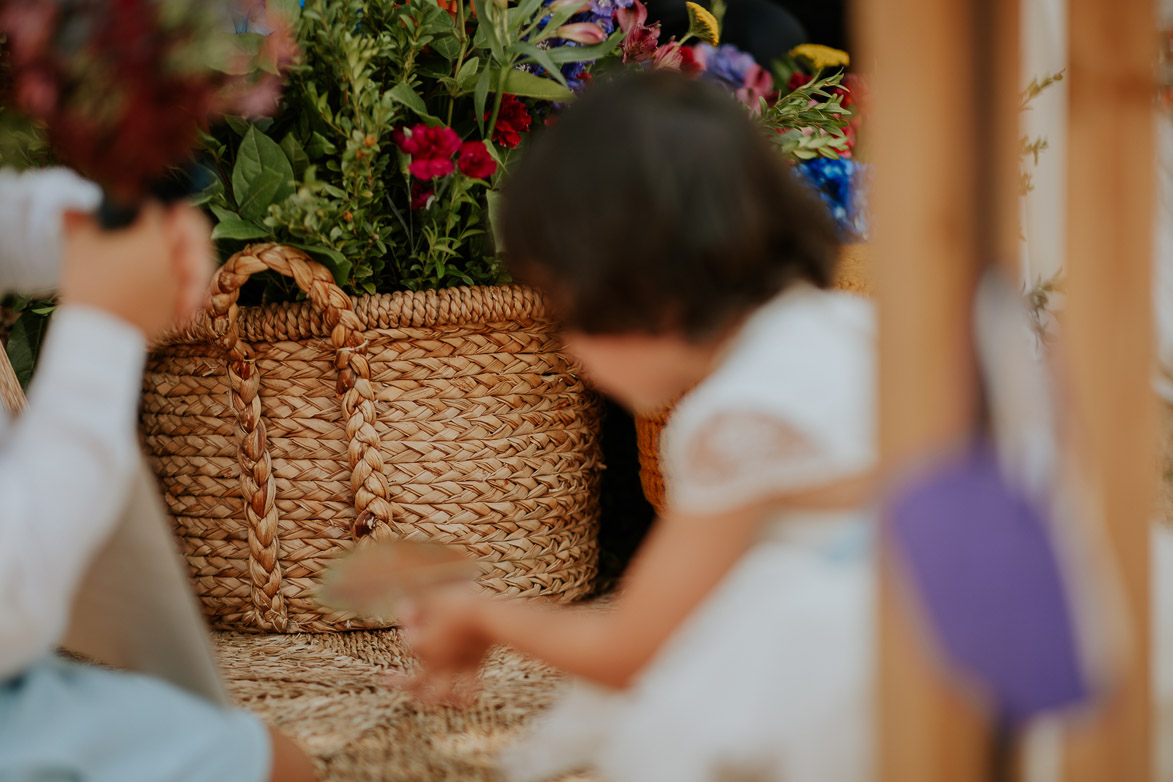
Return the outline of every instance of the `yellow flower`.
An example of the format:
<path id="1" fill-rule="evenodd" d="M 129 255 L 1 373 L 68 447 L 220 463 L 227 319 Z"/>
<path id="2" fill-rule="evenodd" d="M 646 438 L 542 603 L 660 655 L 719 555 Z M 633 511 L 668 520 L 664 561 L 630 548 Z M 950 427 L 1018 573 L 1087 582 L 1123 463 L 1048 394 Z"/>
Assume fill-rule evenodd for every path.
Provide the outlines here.
<path id="1" fill-rule="evenodd" d="M 850 56 L 846 52 L 826 46 L 815 44 L 803 44 L 796 47 L 789 52 L 790 56 L 807 60 L 815 69 L 820 70 L 827 68 L 838 68 L 847 67 L 850 63 Z"/>
<path id="2" fill-rule="evenodd" d="M 694 2 L 687 2 L 686 6 L 689 14 L 689 35 L 716 46 L 719 42 L 719 31 L 717 19 L 710 11 Z"/>

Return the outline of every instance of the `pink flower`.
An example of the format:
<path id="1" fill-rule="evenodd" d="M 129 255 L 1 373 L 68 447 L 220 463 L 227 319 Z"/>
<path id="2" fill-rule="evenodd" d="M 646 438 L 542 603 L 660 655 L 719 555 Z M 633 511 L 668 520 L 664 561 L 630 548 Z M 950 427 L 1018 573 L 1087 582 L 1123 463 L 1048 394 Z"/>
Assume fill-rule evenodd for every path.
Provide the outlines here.
<path id="1" fill-rule="evenodd" d="M 46 66 L 28 68 L 26 72 L 14 82 L 13 89 L 16 99 L 16 104 L 24 111 L 35 117 L 48 117 L 57 107 L 59 95 L 58 85 L 51 70 Z"/>
<path id="2" fill-rule="evenodd" d="M 708 71 L 708 58 L 709 52 L 713 50 L 712 47 L 704 46 L 692 46 L 691 48 L 694 61 L 701 71 Z"/>
<path id="3" fill-rule="evenodd" d="M 651 59 L 658 54 L 657 49 L 660 33 L 659 25 L 646 26 L 647 16 L 646 6 L 639 0 L 635 0 L 631 8 L 619 9 L 616 13 L 616 18 L 624 35 L 622 43 L 623 59 L 624 63 L 638 63 Z"/>
<path id="4" fill-rule="evenodd" d="M 6 44 L 13 62 L 19 66 L 51 55 L 50 47 L 59 12 L 55 4 L 40 2 L 33 0 L 24 0 L 20 2 L 4 3 L 0 16 L 0 29 L 7 38 Z"/>
<path id="5" fill-rule="evenodd" d="M 757 112 L 760 108 L 760 98 L 767 98 L 774 93 L 774 82 L 771 74 L 755 63 L 746 71 L 742 88 L 736 91 L 737 98 Z"/>
<path id="6" fill-rule="evenodd" d="M 229 92 L 226 103 L 234 112 L 248 118 L 258 118 L 271 115 L 276 111 L 282 94 L 283 84 L 283 77 L 265 73 L 255 84 L 249 85 L 235 94 Z"/>
<path id="7" fill-rule="evenodd" d="M 683 63 L 683 56 L 681 52 L 682 48 L 679 43 L 672 41 L 655 49 L 652 65 L 654 69 L 680 70 Z"/>
<path id="8" fill-rule="evenodd" d="M 470 141 L 462 144 L 457 164 L 462 173 L 470 177 L 478 179 L 486 179 L 494 174 L 497 169 L 497 163 L 490 155 L 483 141 Z"/>
<path id="9" fill-rule="evenodd" d="M 640 26 L 633 29 L 625 35 L 622 45 L 624 63 L 638 63 L 651 59 L 659 54 L 657 47 L 660 31 L 659 26 L 646 27 Z"/>
<path id="10" fill-rule="evenodd" d="M 628 33 L 634 28 L 645 26 L 648 14 L 646 6 L 639 0 L 634 0 L 633 5 L 629 8 L 621 8 L 616 11 L 616 17 L 621 29 L 624 33 Z"/>
<path id="11" fill-rule="evenodd" d="M 557 35 L 563 39 L 586 45 L 602 44 L 606 39 L 606 34 L 599 25 L 588 22 L 579 22 L 563 25 L 557 29 Z"/>

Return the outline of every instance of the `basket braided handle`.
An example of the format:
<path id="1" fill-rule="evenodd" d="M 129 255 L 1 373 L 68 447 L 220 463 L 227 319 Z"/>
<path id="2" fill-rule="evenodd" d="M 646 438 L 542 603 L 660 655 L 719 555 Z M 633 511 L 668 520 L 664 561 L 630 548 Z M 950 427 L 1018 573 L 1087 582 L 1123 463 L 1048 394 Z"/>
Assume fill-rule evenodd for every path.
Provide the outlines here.
<path id="1" fill-rule="evenodd" d="M 14 417 L 24 409 L 26 401 L 14 369 L 9 360 L 4 346 L 0 343 L 0 406 Z"/>
<path id="2" fill-rule="evenodd" d="M 288 624 L 287 609 L 281 590 L 282 578 L 274 481 L 259 393 L 260 382 L 251 347 L 240 338 L 238 300 L 241 286 L 254 274 L 270 269 L 293 279 L 323 316 L 330 330 L 338 375 L 337 388 L 346 422 L 351 484 L 359 517 L 353 528 L 354 537 L 390 538 L 391 508 L 380 443 L 375 427 L 376 409 L 361 321 L 354 311 L 350 298 L 335 283 L 331 273 L 299 250 L 275 244 L 251 245 L 230 258 L 214 277 L 209 307 L 212 325 L 228 361 L 231 401 L 238 423 L 242 493 L 249 530 L 250 572 L 255 619 L 260 628 L 286 631 Z"/>

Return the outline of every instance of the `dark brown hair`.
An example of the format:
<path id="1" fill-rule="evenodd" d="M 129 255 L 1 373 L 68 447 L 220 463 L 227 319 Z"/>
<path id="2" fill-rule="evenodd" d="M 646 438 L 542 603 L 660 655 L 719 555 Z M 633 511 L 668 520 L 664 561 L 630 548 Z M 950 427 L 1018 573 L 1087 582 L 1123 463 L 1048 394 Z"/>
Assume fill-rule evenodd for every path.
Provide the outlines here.
<path id="1" fill-rule="evenodd" d="M 506 187 L 501 236 L 512 275 L 544 289 L 567 327 L 590 333 L 678 333 L 698 341 L 713 336 L 796 280 L 807 280 L 822 288 L 830 285 L 836 255 L 836 233 L 824 208 L 798 181 L 742 107 L 717 86 L 663 71 L 623 75 L 593 86 L 550 127 L 534 139 Z"/>

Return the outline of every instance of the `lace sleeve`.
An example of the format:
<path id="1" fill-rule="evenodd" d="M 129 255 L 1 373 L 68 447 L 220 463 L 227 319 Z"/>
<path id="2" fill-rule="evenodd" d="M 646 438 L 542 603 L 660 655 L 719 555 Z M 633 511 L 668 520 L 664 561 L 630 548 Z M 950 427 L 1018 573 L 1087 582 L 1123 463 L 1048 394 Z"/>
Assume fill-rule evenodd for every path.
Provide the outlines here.
<path id="1" fill-rule="evenodd" d="M 665 442 L 665 464 L 670 504 L 700 512 L 713 512 L 740 507 L 798 488 L 816 484 L 825 471 L 818 444 L 805 433 L 777 417 L 765 413 L 728 411 L 714 414 L 686 432 L 669 432 Z"/>

